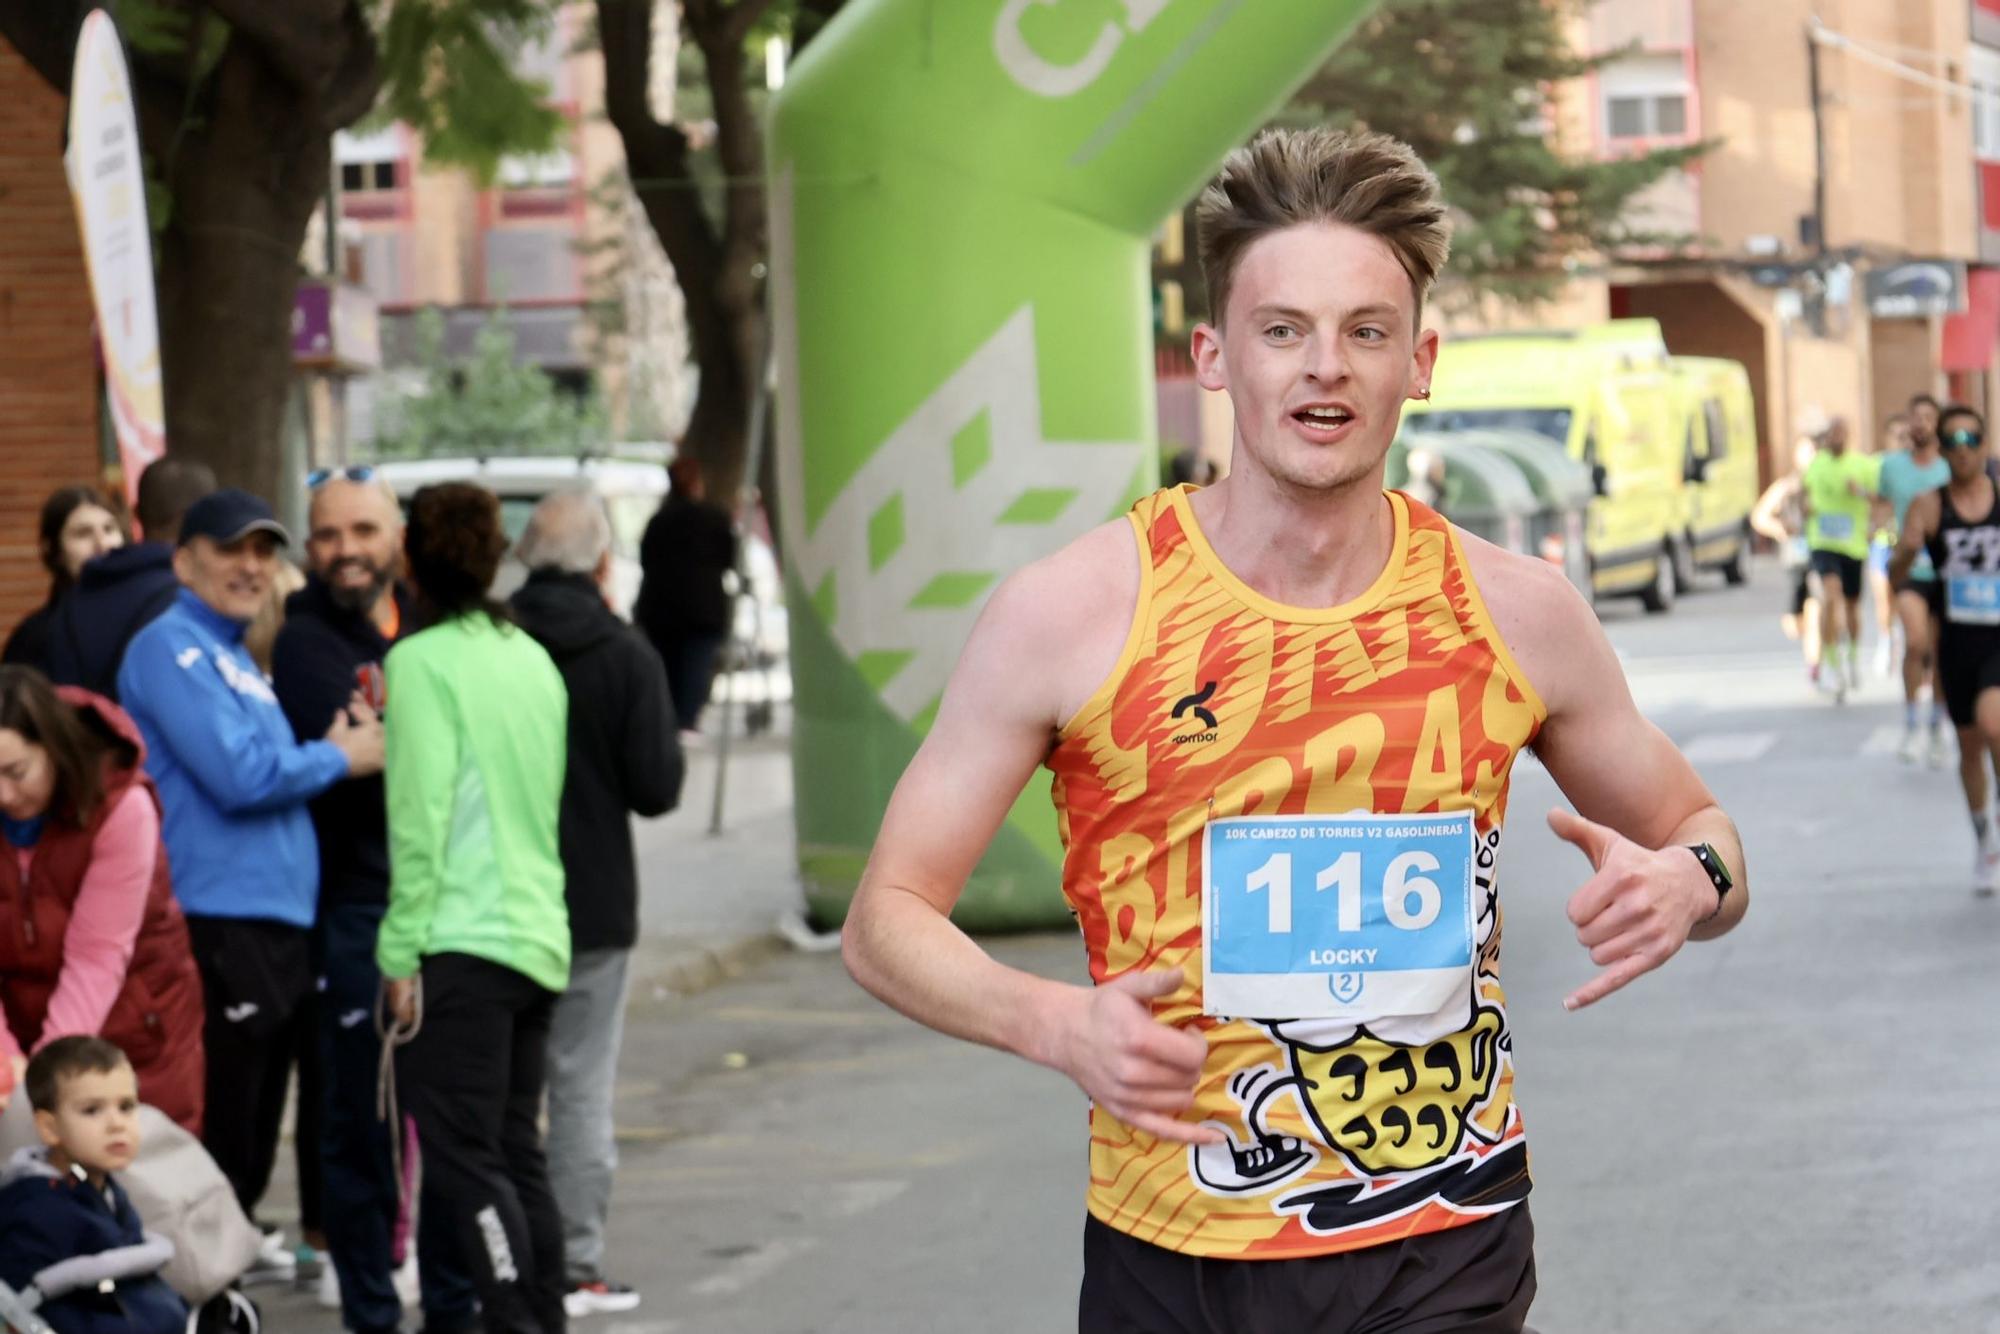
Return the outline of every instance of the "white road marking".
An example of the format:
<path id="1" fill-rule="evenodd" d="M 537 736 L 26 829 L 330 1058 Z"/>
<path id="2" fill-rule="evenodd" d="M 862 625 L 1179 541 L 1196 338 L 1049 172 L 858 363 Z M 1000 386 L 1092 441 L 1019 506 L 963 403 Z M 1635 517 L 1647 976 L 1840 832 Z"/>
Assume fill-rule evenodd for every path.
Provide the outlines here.
<path id="1" fill-rule="evenodd" d="M 706 1297 L 735 1295 L 777 1270 L 794 1258 L 816 1247 L 818 1241 L 808 1238 L 776 1239 L 737 1258 L 718 1271 L 692 1285 L 691 1292 Z"/>
<path id="2" fill-rule="evenodd" d="M 1858 753 L 1865 756 L 1893 756 L 1897 754 L 1902 741 L 1903 729 L 1900 724 L 1884 724 L 1872 730 Z"/>

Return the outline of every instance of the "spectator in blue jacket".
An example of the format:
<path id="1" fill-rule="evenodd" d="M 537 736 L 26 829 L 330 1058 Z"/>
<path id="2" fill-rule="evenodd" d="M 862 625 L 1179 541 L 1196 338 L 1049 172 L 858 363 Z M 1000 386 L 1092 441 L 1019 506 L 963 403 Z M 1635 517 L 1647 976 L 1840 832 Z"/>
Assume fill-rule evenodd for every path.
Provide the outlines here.
<path id="1" fill-rule="evenodd" d="M 203 1141 L 249 1213 L 263 1195 L 273 1164 L 296 1030 L 314 982 L 308 939 L 316 911 L 320 859 L 307 802 L 344 778 L 380 772 L 383 761 L 382 725 L 373 709 L 357 696 L 335 712 L 322 739 L 299 743 L 272 689 L 243 647 L 243 633 L 265 598 L 286 533 L 263 500 L 226 488 L 195 502 L 182 521 L 173 565 L 182 587 L 174 603 L 133 638 L 118 676 L 122 701 L 144 736 L 164 815 L 163 834 L 206 995 L 207 1099 Z"/>
<path id="2" fill-rule="evenodd" d="M 201 464 L 167 456 L 152 463 L 141 476 L 134 511 L 143 539 L 85 562 L 74 585 L 55 603 L 48 622 L 47 673 L 56 684 L 79 686 L 116 701 L 119 669 L 125 649 L 137 632 L 172 603 L 179 587 L 173 568 L 173 549 L 184 514 L 194 502 L 217 488 L 213 472 Z"/>

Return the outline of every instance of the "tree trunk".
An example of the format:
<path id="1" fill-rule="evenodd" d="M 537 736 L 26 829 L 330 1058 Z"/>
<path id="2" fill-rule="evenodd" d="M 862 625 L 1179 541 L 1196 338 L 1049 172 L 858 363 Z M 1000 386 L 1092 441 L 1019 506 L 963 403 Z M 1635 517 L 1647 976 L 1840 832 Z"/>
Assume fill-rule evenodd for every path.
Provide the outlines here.
<path id="1" fill-rule="evenodd" d="M 193 9 L 191 53 L 212 13 L 231 23 L 230 38 L 215 68 L 191 87 L 194 61 L 128 53 L 149 180 L 163 180 L 173 201 L 163 228 L 155 218 L 155 264 L 168 449 L 211 465 L 221 481 L 277 500 L 282 471 L 283 417 L 293 381 L 290 328 L 306 225 L 327 187 L 333 132 L 367 111 L 378 87 L 375 43 L 355 0 L 298 0 L 276 7 L 259 0 L 209 0 Z M 74 37 L 86 6 L 43 0 L 0 0 L 0 30 L 57 90 L 67 94 Z"/>
<path id="2" fill-rule="evenodd" d="M 718 222 L 705 211 L 690 168 L 688 140 L 677 128 L 654 120 L 645 98 L 651 46 L 652 0 L 597 0 L 610 120 L 620 132 L 636 192 L 684 292 L 693 356 L 700 369 L 700 383 L 685 445 L 702 464 L 711 496 L 721 499 L 737 494 L 747 465 L 750 395 L 767 356 L 766 269 L 768 242 L 762 135 L 748 89 L 745 43 L 751 27 L 771 0 L 683 0 L 683 33 L 701 52 L 715 108 L 718 162 L 726 180 L 724 215 Z M 810 0 L 802 5 L 801 46 L 839 9 L 842 0 Z M 776 500 L 766 481 L 763 487 L 767 506 Z"/>
<path id="3" fill-rule="evenodd" d="M 277 500 L 282 477 L 285 412 L 294 381 L 291 326 L 304 235 L 312 213 L 326 194 L 331 155 L 330 131 L 312 126 L 297 95 L 242 43 L 234 41 L 215 71 L 202 128 L 188 133 L 169 178 L 174 213 L 157 241 L 160 330 L 170 450 L 209 464 L 222 482 Z M 156 156 L 171 139 L 180 104 L 161 116 L 163 96 L 145 98 L 154 130 L 146 139 Z"/>

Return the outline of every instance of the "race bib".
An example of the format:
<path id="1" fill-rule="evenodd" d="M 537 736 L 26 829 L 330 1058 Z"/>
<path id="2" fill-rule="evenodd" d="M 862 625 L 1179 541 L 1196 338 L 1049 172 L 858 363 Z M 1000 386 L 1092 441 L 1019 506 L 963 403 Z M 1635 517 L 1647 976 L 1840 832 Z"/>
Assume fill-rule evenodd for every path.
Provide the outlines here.
<path id="1" fill-rule="evenodd" d="M 1954 624 L 1991 626 L 2000 624 L 2000 574 L 1992 573 L 1953 574 L 1946 579 L 1946 618 Z"/>
<path id="2" fill-rule="evenodd" d="M 1823 540 L 1844 541 L 1851 539 L 1856 531 L 1853 516 L 1839 513 L 1824 513 L 1818 516 L 1819 535 Z"/>
<path id="3" fill-rule="evenodd" d="M 1204 837 L 1204 1012 L 1209 1015 L 1261 1019 L 1335 1019 L 1359 1022 L 1388 1017 L 1432 1015 L 1463 993 L 1474 956 L 1473 875 L 1475 830 L 1470 812 L 1437 815 L 1255 816 L 1211 821 Z"/>

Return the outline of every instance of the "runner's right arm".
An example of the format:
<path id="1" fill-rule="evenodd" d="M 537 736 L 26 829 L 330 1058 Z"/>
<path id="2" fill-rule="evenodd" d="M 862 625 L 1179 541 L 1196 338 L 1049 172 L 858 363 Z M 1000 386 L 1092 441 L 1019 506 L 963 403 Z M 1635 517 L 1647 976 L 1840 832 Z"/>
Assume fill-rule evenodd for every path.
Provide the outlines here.
<path id="1" fill-rule="evenodd" d="M 1216 1132 L 1175 1119 L 1190 1103 L 1207 1047 L 1201 1035 L 1156 1022 L 1146 1002 L 1186 985 L 1178 972 L 1126 974 L 1093 988 L 1042 978 L 997 962 L 948 918 L 966 882 L 1023 788 L 1049 752 L 1060 722 L 1086 699 L 1116 663 L 1138 594 L 1137 555 L 1129 523 L 1099 528 L 1062 552 L 1012 575 L 998 588 L 975 626 L 928 735 L 895 790 L 843 930 L 843 958 L 856 981 L 887 1004 L 938 1031 L 1017 1054 L 1068 1075 L 1098 1104 L 1133 1128 L 1187 1143 L 1220 1138 Z"/>
<path id="2" fill-rule="evenodd" d="M 1786 476 L 1775 480 L 1762 494 L 1753 509 L 1750 520 L 1754 530 L 1782 547 L 1796 535 L 1788 530 L 1782 520 L 1782 508 L 1799 485 L 1795 476 Z"/>
<path id="3" fill-rule="evenodd" d="M 1930 535 L 1935 531 L 1940 517 L 1939 492 L 1929 491 L 1918 495 L 1912 499 L 1890 561 L 1889 580 L 1892 588 L 1901 589 L 1907 585 L 1909 573 Z"/>

